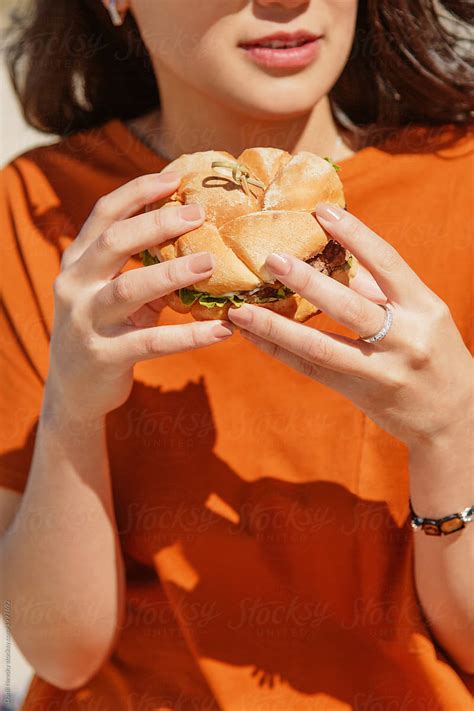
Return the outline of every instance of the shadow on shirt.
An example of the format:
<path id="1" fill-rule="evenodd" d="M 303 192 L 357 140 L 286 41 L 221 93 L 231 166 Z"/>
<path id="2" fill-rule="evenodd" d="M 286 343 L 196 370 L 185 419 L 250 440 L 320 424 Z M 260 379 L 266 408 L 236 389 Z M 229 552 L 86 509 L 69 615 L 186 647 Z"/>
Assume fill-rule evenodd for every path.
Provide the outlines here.
<path id="1" fill-rule="evenodd" d="M 436 704 L 435 692 L 422 668 L 434 654 L 440 663 L 450 663 L 431 637 L 417 599 L 412 574 L 412 535 L 408 520 L 397 526 L 385 501 L 366 501 L 348 489 L 344 482 L 324 481 L 324 474 L 312 481 L 289 481 L 264 471 L 253 481 L 244 478 L 213 452 L 217 433 L 203 377 L 198 383 L 188 382 L 182 389 L 165 391 L 136 381 L 127 403 L 107 416 L 107 433 L 117 524 L 127 571 L 127 612 L 121 635 L 109 661 L 142 688 L 142 695 L 160 694 L 164 663 L 167 694 L 182 698 L 182 679 L 193 679 L 198 708 L 215 708 L 211 688 L 219 689 L 219 677 L 230 672 L 216 669 L 219 663 L 231 666 L 243 698 L 251 698 L 262 687 L 276 692 L 284 685 L 303 695 L 322 693 L 350 704 L 393 703 L 413 698 Z M 0 463 L 13 468 L 33 452 L 34 430 L 24 448 L 5 454 Z"/>
<path id="2" fill-rule="evenodd" d="M 425 674 L 415 672 L 434 653 L 414 588 L 412 574 L 412 533 L 407 519 L 401 527 L 395 523 L 386 502 L 362 500 L 342 483 L 320 479 L 306 482 L 290 482 L 264 470 L 256 481 L 246 480 L 213 452 L 217 435 L 203 377 L 196 383 L 189 383 L 181 390 L 166 391 L 136 382 L 128 403 L 108 417 L 109 451 L 113 475 L 118 527 L 124 551 L 138 578 L 156 588 L 158 575 L 164 597 L 151 597 L 139 621 L 158 645 L 180 646 L 184 642 L 189 652 L 170 673 L 179 689 L 179 675 L 195 674 L 198 666 L 208 680 L 216 671 L 214 661 L 237 667 L 243 696 L 260 687 L 277 690 L 283 684 L 305 695 L 324 693 L 349 703 L 362 702 L 369 690 L 379 702 L 413 698 L 436 702 Z M 127 644 L 127 629 L 123 632 L 122 646 Z M 434 650 L 440 660 L 446 659 L 440 650 Z M 140 665 L 140 649 L 136 661 Z"/>

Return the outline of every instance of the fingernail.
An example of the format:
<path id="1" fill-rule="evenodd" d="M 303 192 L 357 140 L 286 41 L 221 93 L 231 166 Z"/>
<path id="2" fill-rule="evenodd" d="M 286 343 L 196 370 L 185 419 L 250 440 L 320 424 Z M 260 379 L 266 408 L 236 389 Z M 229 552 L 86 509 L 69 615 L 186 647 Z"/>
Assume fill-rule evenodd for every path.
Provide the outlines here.
<path id="1" fill-rule="evenodd" d="M 214 264 L 212 256 L 209 252 L 203 252 L 193 255 L 189 260 L 189 267 L 192 272 L 197 273 L 204 273 L 214 268 Z"/>
<path id="2" fill-rule="evenodd" d="M 179 207 L 179 214 L 182 219 L 186 221 L 196 221 L 201 219 L 203 215 L 202 207 L 195 203 Z"/>
<path id="3" fill-rule="evenodd" d="M 345 212 L 342 208 L 334 204 L 326 203 L 318 203 L 315 209 L 316 215 L 321 218 L 330 222 L 338 221 L 344 216 Z"/>
<path id="4" fill-rule="evenodd" d="M 234 334 L 234 330 L 230 324 L 225 324 L 221 322 L 215 325 L 212 330 L 212 333 L 216 338 L 221 339 L 226 338 Z"/>
<path id="5" fill-rule="evenodd" d="M 291 267 L 291 263 L 287 256 L 281 253 L 274 252 L 269 255 L 266 259 L 266 265 L 275 273 L 281 275 L 285 275 L 289 273 Z"/>
<path id="6" fill-rule="evenodd" d="M 165 172 L 158 175 L 157 178 L 158 179 L 160 183 L 171 183 L 175 182 L 179 177 L 180 179 L 180 174 L 176 171 L 168 171 L 170 172 Z"/>

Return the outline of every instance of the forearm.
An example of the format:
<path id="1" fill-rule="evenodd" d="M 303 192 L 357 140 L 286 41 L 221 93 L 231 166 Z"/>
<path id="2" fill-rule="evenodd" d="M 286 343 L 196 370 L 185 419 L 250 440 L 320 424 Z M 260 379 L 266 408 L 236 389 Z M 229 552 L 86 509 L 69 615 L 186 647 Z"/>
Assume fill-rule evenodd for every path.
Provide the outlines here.
<path id="1" fill-rule="evenodd" d="M 470 641 L 474 623 L 473 585 L 474 553 L 474 524 L 469 524 L 459 532 L 439 537 L 431 537 L 420 531 L 414 533 L 415 578 L 419 599 L 434 636 L 447 653 L 460 668 L 469 673 L 474 673 L 474 655 Z M 474 503 L 473 486 L 474 458 L 472 417 L 467 412 L 464 421 L 431 444 L 420 445 L 410 449 L 410 488 L 413 507 L 416 513 L 422 517 L 439 518 L 450 513 L 459 512 Z"/>
<path id="2" fill-rule="evenodd" d="M 11 631 L 22 652 L 38 674 L 55 685 L 69 688 L 81 684 L 99 667 L 115 638 L 121 619 L 123 603 L 123 563 L 119 547 L 113 508 L 104 419 L 86 424 L 68 420 L 66 415 L 56 412 L 54 419 L 43 414 L 39 422 L 33 459 L 27 486 L 15 518 L 1 540 L 2 567 L 5 574 L 2 597 L 10 601 Z"/>

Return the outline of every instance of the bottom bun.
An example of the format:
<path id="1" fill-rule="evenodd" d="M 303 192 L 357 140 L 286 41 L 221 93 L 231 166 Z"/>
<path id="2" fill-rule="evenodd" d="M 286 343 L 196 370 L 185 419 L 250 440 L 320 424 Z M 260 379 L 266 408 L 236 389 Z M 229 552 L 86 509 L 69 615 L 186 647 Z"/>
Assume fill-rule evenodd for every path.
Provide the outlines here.
<path id="1" fill-rule="evenodd" d="M 264 307 L 298 322 L 303 322 L 312 316 L 320 313 L 321 311 L 314 305 L 298 294 L 294 294 L 289 297 L 277 301 L 260 304 Z"/>
<path id="2" fill-rule="evenodd" d="M 322 313 L 317 307 L 300 295 L 295 293 L 286 298 L 276 301 L 258 304 L 253 304 L 268 309 L 299 322 L 303 322 L 312 316 Z M 219 319 L 228 320 L 228 314 L 229 308 L 238 308 L 229 303 L 221 307 L 208 308 L 200 304 L 196 301 L 191 305 L 187 305 L 182 302 L 177 291 L 175 291 L 163 297 L 165 302 L 170 308 L 179 313 L 191 313 L 194 319 L 199 321 Z M 350 274 L 346 269 L 339 267 L 331 272 L 331 277 L 348 287 L 350 283 Z"/>

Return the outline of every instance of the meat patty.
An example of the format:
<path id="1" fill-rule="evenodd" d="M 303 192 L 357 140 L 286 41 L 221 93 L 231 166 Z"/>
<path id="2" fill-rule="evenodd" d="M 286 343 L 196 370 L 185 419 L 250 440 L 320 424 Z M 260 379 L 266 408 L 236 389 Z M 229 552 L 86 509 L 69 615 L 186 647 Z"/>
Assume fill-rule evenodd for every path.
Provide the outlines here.
<path id="1" fill-rule="evenodd" d="M 329 240 L 323 251 L 316 256 L 305 261 L 320 272 L 330 276 L 332 272 L 347 261 L 349 254 L 341 244 L 334 240 Z M 276 297 L 276 292 L 284 285 L 278 280 L 270 286 L 265 286 L 253 291 L 253 293 L 245 292 L 240 292 L 240 294 L 248 303 L 255 303 L 264 298 L 269 298 Z M 288 294 L 294 293 L 286 287 Z"/>

